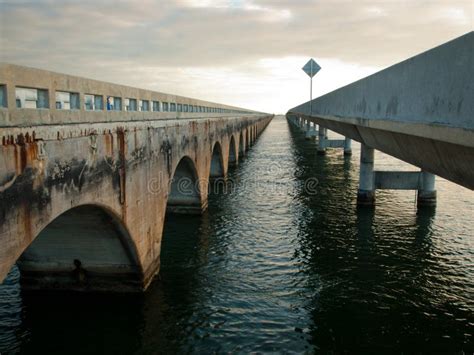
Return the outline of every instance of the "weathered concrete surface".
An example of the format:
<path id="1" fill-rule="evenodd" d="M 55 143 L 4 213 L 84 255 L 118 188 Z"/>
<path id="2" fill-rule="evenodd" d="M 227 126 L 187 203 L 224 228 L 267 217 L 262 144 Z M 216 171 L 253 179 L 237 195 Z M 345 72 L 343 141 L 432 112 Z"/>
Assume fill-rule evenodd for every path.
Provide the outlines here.
<path id="1" fill-rule="evenodd" d="M 145 289 L 159 270 L 162 229 L 168 200 L 177 211 L 203 211 L 207 205 L 207 194 L 213 153 L 219 145 L 219 171 L 223 176 L 228 172 L 229 158 L 237 162 L 250 144 L 271 120 L 272 115 L 248 112 L 244 114 L 212 114 L 207 118 L 203 112 L 199 117 L 172 119 L 154 119 L 151 112 L 149 119 L 141 120 L 128 112 L 114 113 L 123 115 L 108 117 L 109 112 L 80 112 L 77 117 L 64 110 L 7 109 L 1 109 L 2 117 L 10 117 L 8 127 L 0 127 L 2 142 L 0 149 L 0 245 L 0 282 L 18 259 L 23 280 L 29 288 L 52 288 L 56 289 L 134 291 Z M 10 125 L 22 118 L 23 113 L 30 124 Z"/>
<path id="2" fill-rule="evenodd" d="M 137 123 L 123 127 L 110 124 L 90 124 L 81 136 L 49 140 L 32 140 L 33 131 L 26 129 L 16 135 L 14 140 L 1 147 L 0 192 L 0 278 L 3 278 L 22 253 L 45 227 L 63 213 L 77 206 L 88 205 L 99 206 L 110 214 L 127 231 L 140 274 L 134 276 L 138 281 L 136 286 L 145 287 L 158 270 L 161 235 L 171 181 L 179 162 L 185 157 L 191 161 L 196 173 L 196 179 L 191 180 L 193 184 L 199 181 L 199 208 L 204 210 L 207 205 L 207 184 L 211 175 L 212 148 L 218 143 L 221 148 L 220 155 L 222 175 L 227 172 L 231 138 L 238 145 L 241 131 L 244 138 L 255 126 L 260 133 L 269 121 L 270 117 L 241 119 L 231 118 L 156 122 L 152 124 Z M 84 268 L 105 272 L 102 264 L 94 262 L 92 266 L 83 260 Z M 73 249 L 69 257 L 69 269 L 73 269 L 72 261 L 80 258 L 78 251 Z M 107 270 L 124 269 L 123 264 L 113 266 L 107 265 Z M 186 205 L 182 199 L 173 203 L 183 210 Z M 62 264 L 56 266 L 56 271 L 63 271 Z M 64 230 L 64 238 L 68 239 L 68 232 Z M 73 242 L 72 248 L 79 247 Z M 41 139 L 37 132 L 36 139 Z"/>
<path id="3" fill-rule="evenodd" d="M 466 35 L 409 59 L 312 101 L 313 116 L 309 117 L 309 102 L 291 109 L 287 115 L 301 116 L 334 131 L 422 168 L 427 171 L 443 177 L 474 190 L 474 92 L 474 31 Z"/>

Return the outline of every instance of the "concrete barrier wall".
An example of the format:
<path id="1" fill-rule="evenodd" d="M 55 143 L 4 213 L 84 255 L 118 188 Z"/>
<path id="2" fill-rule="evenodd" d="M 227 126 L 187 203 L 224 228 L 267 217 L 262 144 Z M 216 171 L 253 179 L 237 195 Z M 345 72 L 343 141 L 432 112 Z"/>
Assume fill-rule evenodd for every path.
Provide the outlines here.
<path id="1" fill-rule="evenodd" d="M 474 130 L 474 32 L 470 32 L 465 35 L 399 63 L 377 73 L 320 97 L 312 101 L 312 115 L 373 120 L 383 120 L 446 126 L 454 128 Z M 290 110 L 291 113 L 310 115 L 309 101 Z"/>

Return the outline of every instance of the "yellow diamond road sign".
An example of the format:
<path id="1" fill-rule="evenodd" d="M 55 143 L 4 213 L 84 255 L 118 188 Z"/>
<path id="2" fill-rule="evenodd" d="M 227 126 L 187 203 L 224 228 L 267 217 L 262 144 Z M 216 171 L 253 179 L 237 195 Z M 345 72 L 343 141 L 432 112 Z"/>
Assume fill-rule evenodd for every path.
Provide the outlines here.
<path id="1" fill-rule="evenodd" d="M 302 69 L 306 74 L 312 78 L 321 68 L 314 60 L 314 59 L 311 58 L 305 65 Z"/>

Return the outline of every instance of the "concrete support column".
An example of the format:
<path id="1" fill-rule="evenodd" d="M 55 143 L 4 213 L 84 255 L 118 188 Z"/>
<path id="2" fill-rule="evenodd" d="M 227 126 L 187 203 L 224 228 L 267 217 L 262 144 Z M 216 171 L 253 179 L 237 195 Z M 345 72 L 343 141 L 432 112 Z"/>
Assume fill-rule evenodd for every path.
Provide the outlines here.
<path id="1" fill-rule="evenodd" d="M 435 175 L 422 170 L 421 175 L 421 187 L 418 191 L 417 205 L 418 207 L 427 206 L 435 206 L 436 202 L 437 196 L 435 188 Z"/>
<path id="2" fill-rule="evenodd" d="M 327 129 L 320 126 L 319 125 L 318 138 L 319 142 L 318 143 L 317 154 L 320 155 L 325 155 L 326 153 L 326 143 Z"/>
<path id="3" fill-rule="evenodd" d="M 305 138 L 308 140 L 317 138 L 316 137 L 316 130 L 315 128 L 316 124 L 311 122 L 310 121 L 308 130 L 306 132 Z"/>
<path id="4" fill-rule="evenodd" d="M 373 205 L 375 202 L 374 170 L 374 149 L 362 143 L 361 146 L 360 169 L 360 175 L 359 188 L 357 196 L 357 201 L 358 205 Z"/>
<path id="5" fill-rule="evenodd" d="M 344 155 L 348 155 L 346 156 L 352 155 L 352 150 L 351 145 L 352 147 L 351 141 L 352 143 L 351 139 L 346 137 L 344 143 Z"/>

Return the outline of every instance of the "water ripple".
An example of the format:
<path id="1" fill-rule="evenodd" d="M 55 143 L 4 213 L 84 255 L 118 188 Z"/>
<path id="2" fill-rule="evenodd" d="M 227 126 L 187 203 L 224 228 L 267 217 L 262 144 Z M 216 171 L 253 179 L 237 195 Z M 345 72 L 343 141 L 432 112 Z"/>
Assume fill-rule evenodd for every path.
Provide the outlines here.
<path id="1" fill-rule="evenodd" d="M 21 297 L 18 270 L 13 270 L 7 281 L 0 288 L 0 352 L 86 353 L 90 352 L 139 354 L 162 353 L 310 353 L 387 352 L 422 353 L 429 352 L 470 353 L 474 352 L 474 193 L 441 179 L 437 180 L 439 202 L 436 211 L 416 211 L 413 191 L 378 191 L 376 209 L 357 209 L 355 200 L 358 181 L 358 145 L 354 144 L 352 158 L 344 158 L 340 151 L 332 150 L 325 157 L 317 156 L 315 142 L 305 141 L 302 133 L 290 128 L 283 118 L 274 120 L 248 155 L 229 176 L 238 186 L 232 193 L 210 195 L 208 213 L 201 217 L 167 217 L 162 248 L 162 269 L 160 275 L 144 296 L 120 297 Z M 377 151 L 376 168 L 410 170 L 410 166 Z M 315 194 L 304 187 L 307 178 L 318 178 Z"/>

